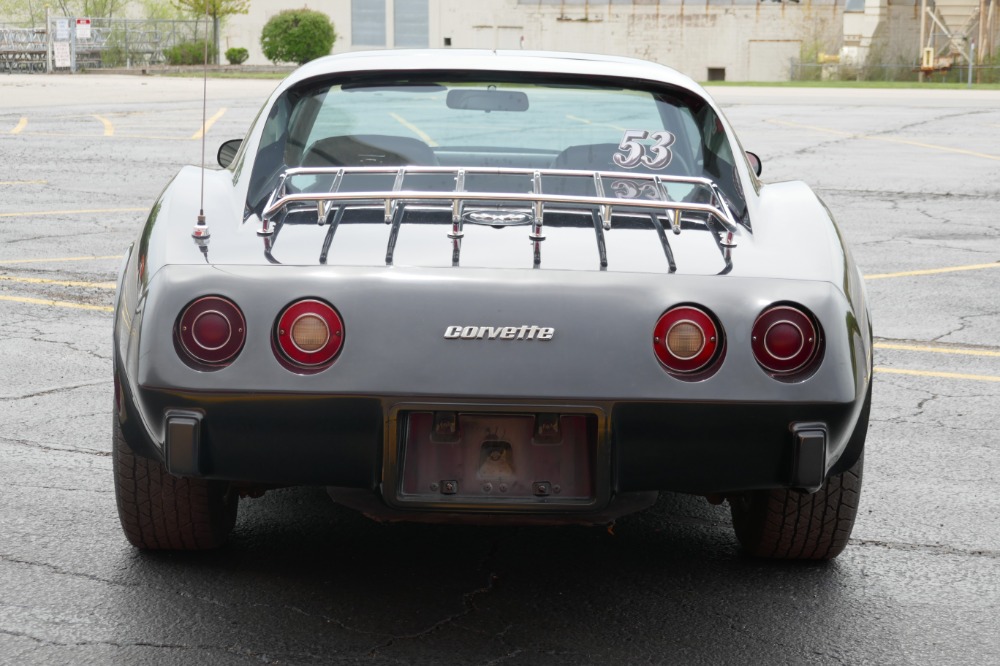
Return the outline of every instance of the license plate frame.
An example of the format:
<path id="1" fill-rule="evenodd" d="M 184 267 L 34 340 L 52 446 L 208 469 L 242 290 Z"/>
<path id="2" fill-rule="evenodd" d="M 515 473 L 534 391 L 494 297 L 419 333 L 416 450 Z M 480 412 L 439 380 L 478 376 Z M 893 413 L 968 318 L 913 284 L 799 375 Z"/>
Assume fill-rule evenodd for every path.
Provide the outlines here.
<path id="1" fill-rule="evenodd" d="M 499 513 L 512 512 L 564 512 L 600 510 L 610 500 L 610 465 L 606 433 L 607 421 L 604 411 L 596 407 L 540 407 L 421 403 L 394 406 L 389 415 L 383 471 L 382 495 L 388 504 L 397 508 Z M 453 415 L 455 429 L 449 430 L 449 415 Z"/>

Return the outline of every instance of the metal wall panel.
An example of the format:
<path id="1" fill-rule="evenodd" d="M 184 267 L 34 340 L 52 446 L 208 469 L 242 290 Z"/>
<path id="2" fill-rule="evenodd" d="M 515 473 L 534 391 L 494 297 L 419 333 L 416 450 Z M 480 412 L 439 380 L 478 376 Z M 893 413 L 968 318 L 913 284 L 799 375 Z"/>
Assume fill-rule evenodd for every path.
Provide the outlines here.
<path id="1" fill-rule="evenodd" d="M 428 0 L 394 0 L 394 43 L 395 47 L 426 48 L 429 44 L 429 23 Z"/>
<path id="2" fill-rule="evenodd" d="M 351 41 L 353 46 L 386 46 L 386 0 L 351 0 Z"/>

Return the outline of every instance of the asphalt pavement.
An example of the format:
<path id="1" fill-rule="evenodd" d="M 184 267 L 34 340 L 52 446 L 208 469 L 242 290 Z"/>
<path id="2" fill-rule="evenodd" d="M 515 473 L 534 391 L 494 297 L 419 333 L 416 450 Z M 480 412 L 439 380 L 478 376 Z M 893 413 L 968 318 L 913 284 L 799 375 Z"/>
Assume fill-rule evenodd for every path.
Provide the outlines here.
<path id="1" fill-rule="evenodd" d="M 119 528 L 111 476 L 111 303 L 119 261 L 158 193 L 181 164 L 199 162 L 204 131 L 210 162 L 221 141 L 242 136 L 276 81 L 211 80 L 203 118 L 200 79 L 87 75 L 0 75 L 0 573 L 0 664 L 372 663 L 377 664 L 1000 664 L 1000 190 L 1000 91 L 826 90 L 722 87 L 712 90 L 748 148 L 763 157 L 765 180 L 801 179 L 811 183 L 834 213 L 865 276 L 875 321 L 876 377 L 860 515 L 850 545 L 836 561 L 818 566 L 760 562 L 739 554 L 726 506 L 712 506 L 702 498 L 665 494 L 651 511 L 621 519 L 612 528 L 493 528 L 377 524 L 332 503 L 323 489 L 285 489 L 243 503 L 228 547 L 207 554 L 146 554 L 129 547 Z"/>

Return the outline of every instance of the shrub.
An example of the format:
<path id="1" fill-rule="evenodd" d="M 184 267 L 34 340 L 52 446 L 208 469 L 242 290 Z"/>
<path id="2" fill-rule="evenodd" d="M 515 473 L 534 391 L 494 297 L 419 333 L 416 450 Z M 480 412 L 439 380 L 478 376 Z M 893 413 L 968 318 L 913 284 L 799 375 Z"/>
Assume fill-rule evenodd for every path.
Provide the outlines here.
<path id="1" fill-rule="evenodd" d="M 247 49 L 239 47 L 235 47 L 226 49 L 225 56 L 230 65 L 240 65 L 248 59 L 249 54 Z"/>
<path id="2" fill-rule="evenodd" d="M 198 41 L 183 42 L 164 49 L 163 54 L 166 60 L 169 65 L 200 65 L 204 63 L 206 42 L 203 39 Z M 208 43 L 208 63 L 215 63 L 216 51 L 213 44 Z"/>
<path id="3" fill-rule="evenodd" d="M 285 10 L 270 18 L 263 28 L 261 35 L 261 45 L 263 53 L 272 63 L 285 62 L 293 62 L 300 65 L 330 53 L 336 38 L 334 27 L 326 14 L 307 9 Z"/>

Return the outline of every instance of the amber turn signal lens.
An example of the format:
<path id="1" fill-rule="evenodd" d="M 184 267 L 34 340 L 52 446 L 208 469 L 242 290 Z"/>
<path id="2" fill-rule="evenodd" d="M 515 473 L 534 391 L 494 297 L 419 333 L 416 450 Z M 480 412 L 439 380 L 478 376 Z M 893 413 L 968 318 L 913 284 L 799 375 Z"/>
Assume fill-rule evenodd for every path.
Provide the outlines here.
<path id="1" fill-rule="evenodd" d="M 689 321 L 680 321 L 672 326 L 668 331 L 666 341 L 668 352 L 680 359 L 691 359 L 698 355 L 705 343 L 705 336 L 701 328 Z"/>
<path id="2" fill-rule="evenodd" d="M 292 343 L 301 350 L 307 353 L 314 353 L 326 345 L 330 338 L 329 328 L 323 319 L 314 314 L 305 314 L 298 318 L 291 326 L 290 334 Z"/>
<path id="3" fill-rule="evenodd" d="M 279 359 L 299 369 L 320 370 L 332 363 L 342 348 L 344 336 L 344 327 L 343 322 L 336 310 L 327 303 L 314 299 L 303 299 L 286 307 L 277 320 L 275 328 L 276 349 L 280 351 Z"/>
<path id="4" fill-rule="evenodd" d="M 654 351 L 658 360 L 669 372 L 681 375 L 690 375 L 703 370 L 709 366 L 718 358 L 721 347 L 721 332 L 713 317 L 699 307 L 685 305 L 673 308 L 662 315 L 654 326 Z"/>

